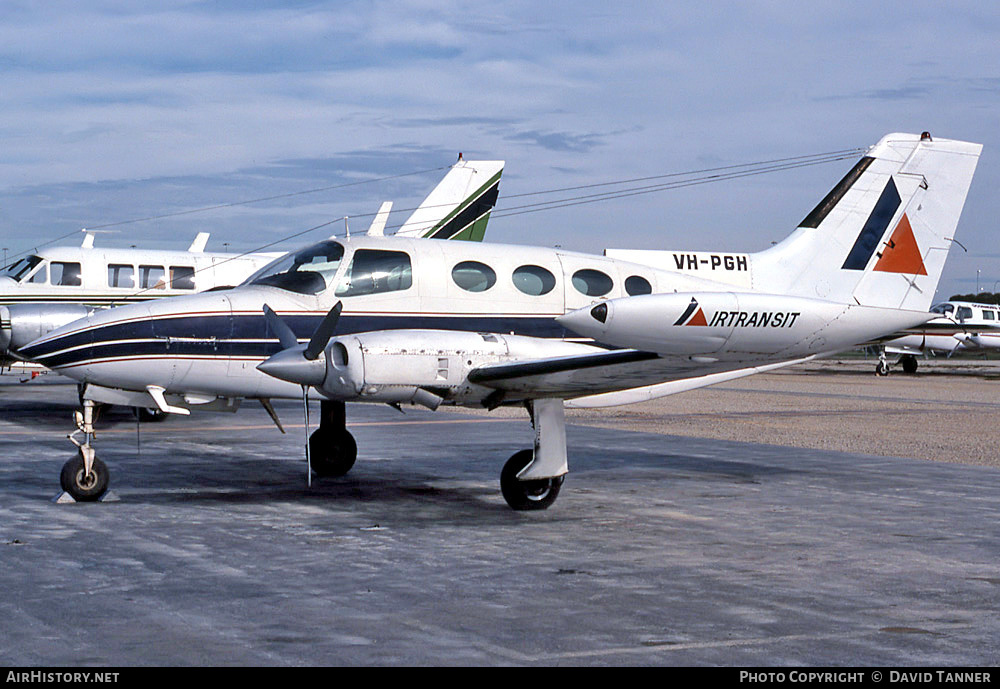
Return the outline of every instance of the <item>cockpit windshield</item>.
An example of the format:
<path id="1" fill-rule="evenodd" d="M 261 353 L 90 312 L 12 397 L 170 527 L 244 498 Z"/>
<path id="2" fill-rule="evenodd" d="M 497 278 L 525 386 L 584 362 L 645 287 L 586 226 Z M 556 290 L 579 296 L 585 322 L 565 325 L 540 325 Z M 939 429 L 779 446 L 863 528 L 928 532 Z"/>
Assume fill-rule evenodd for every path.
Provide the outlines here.
<path id="1" fill-rule="evenodd" d="M 344 246 L 329 239 L 294 253 L 287 254 L 264 267 L 245 281 L 243 285 L 267 285 L 302 294 L 319 294 L 328 288 L 337 272 L 344 254 Z"/>
<path id="2" fill-rule="evenodd" d="M 43 259 L 35 254 L 21 259 L 9 266 L 4 273 L 4 275 L 13 279 L 18 282 L 26 275 L 32 271 Z"/>
<path id="3" fill-rule="evenodd" d="M 954 309 L 954 305 L 949 303 L 943 303 L 933 306 L 930 310 L 930 312 L 936 313 L 944 315 L 949 315 L 953 313 Z"/>

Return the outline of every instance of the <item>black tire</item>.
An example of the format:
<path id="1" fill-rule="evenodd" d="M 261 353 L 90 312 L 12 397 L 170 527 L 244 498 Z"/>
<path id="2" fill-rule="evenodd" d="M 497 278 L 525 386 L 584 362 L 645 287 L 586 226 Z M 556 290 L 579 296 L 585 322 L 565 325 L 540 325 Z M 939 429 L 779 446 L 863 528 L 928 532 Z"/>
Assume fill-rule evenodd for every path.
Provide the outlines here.
<path id="1" fill-rule="evenodd" d="M 355 463 L 357 456 L 357 444 L 352 434 L 345 429 L 330 431 L 319 428 L 309 437 L 310 459 L 311 469 L 320 477 L 339 477 L 347 474 Z"/>
<path id="2" fill-rule="evenodd" d="M 877 364 L 875 372 L 877 376 L 887 376 L 889 373 L 889 369 L 888 365 L 884 362 L 880 362 Z"/>
<path id="3" fill-rule="evenodd" d="M 84 471 L 84 459 L 81 451 L 77 456 L 67 461 L 62 468 L 60 479 L 62 489 L 79 502 L 91 502 L 99 500 L 107 491 L 109 484 L 109 472 L 104 462 L 95 456 L 92 467 L 91 475 L 87 476 Z"/>
<path id="4" fill-rule="evenodd" d="M 545 479 L 519 480 L 517 476 L 533 459 L 533 449 L 519 451 L 507 460 L 502 470 L 500 480 L 502 493 L 506 501 L 511 508 L 518 511 L 539 510 L 545 510 L 555 502 L 564 480 L 563 476 Z"/>
<path id="5" fill-rule="evenodd" d="M 918 368 L 918 361 L 916 357 L 912 355 L 903 355 L 900 361 L 903 371 L 908 374 L 915 374 Z"/>

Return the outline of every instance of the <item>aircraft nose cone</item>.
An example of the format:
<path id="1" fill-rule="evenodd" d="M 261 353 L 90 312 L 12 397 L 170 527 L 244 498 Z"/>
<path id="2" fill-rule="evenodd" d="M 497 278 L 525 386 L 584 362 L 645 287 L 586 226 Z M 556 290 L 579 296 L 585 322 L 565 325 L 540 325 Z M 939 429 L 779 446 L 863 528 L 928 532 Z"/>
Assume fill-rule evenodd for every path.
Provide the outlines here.
<path id="1" fill-rule="evenodd" d="M 324 356 L 314 360 L 306 359 L 303 354 L 305 349 L 304 344 L 277 353 L 258 365 L 257 369 L 270 376 L 289 382 L 301 385 L 317 386 L 322 384 L 326 375 L 326 361 Z"/>

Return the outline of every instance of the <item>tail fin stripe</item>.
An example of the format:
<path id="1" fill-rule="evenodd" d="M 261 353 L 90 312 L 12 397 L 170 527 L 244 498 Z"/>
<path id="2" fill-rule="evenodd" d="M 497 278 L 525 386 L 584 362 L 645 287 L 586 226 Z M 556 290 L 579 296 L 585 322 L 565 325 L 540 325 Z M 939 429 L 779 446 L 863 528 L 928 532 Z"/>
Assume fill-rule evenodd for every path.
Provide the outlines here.
<path id="1" fill-rule="evenodd" d="M 500 174 L 498 173 L 470 198 L 468 204 L 453 211 L 436 226 L 424 234 L 424 238 L 448 239 L 471 225 L 485 214 L 490 212 L 495 205 L 499 194 L 499 188 Z"/>
<path id="2" fill-rule="evenodd" d="M 861 175 L 874 161 L 874 157 L 864 156 L 859 161 L 805 218 L 798 227 L 817 228 L 820 224 Z"/>
<path id="3" fill-rule="evenodd" d="M 846 270 L 864 270 L 879 244 L 901 202 L 900 195 L 891 177 L 878 201 L 856 240 L 842 267 Z"/>

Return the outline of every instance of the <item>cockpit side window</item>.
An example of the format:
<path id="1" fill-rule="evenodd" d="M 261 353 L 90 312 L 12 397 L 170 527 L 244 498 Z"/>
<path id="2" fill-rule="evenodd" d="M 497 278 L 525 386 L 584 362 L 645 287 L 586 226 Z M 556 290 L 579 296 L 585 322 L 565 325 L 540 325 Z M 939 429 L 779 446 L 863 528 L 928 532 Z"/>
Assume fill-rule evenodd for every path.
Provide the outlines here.
<path id="1" fill-rule="evenodd" d="M 53 261 L 50 267 L 51 281 L 52 285 L 69 286 L 82 286 L 82 281 L 81 264 L 76 262 L 57 262 Z"/>
<path id="2" fill-rule="evenodd" d="M 271 286 L 302 294 L 318 294 L 326 290 L 336 274 L 344 255 L 344 247 L 335 241 L 327 240 L 297 252 L 288 254 L 272 262 L 246 280 L 244 284 L 264 285 Z"/>
<path id="3" fill-rule="evenodd" d="M 412 284 L 412 268 L 409 255 L 405 252 L 383 250 L 359 249 L 355 253 L 352 261 L 336 290 L 336 296 L 356 296 L 409 289 Z"/>
<path id="4" fill-rule="evenodd" d="M 36 270 L 27 277 L 26 282 L 33 284 L 44 284 L 48 283 L 49 262 L 43 260 Z"/>
<path id="5" fill-rule="evenodd" d="M 958 320 L 964 320 L 972 318 L 972 309 L 968 307 L 959 307 L 956 316 Z"/>
<path id="6" fill-rule="evenodd" d="M 43 260 L 40 256 L 33 255 L 28 257 L 18 260 L 7 268 L 5 275 L 17 281 L 21 281 L 33 269 Z"/>

